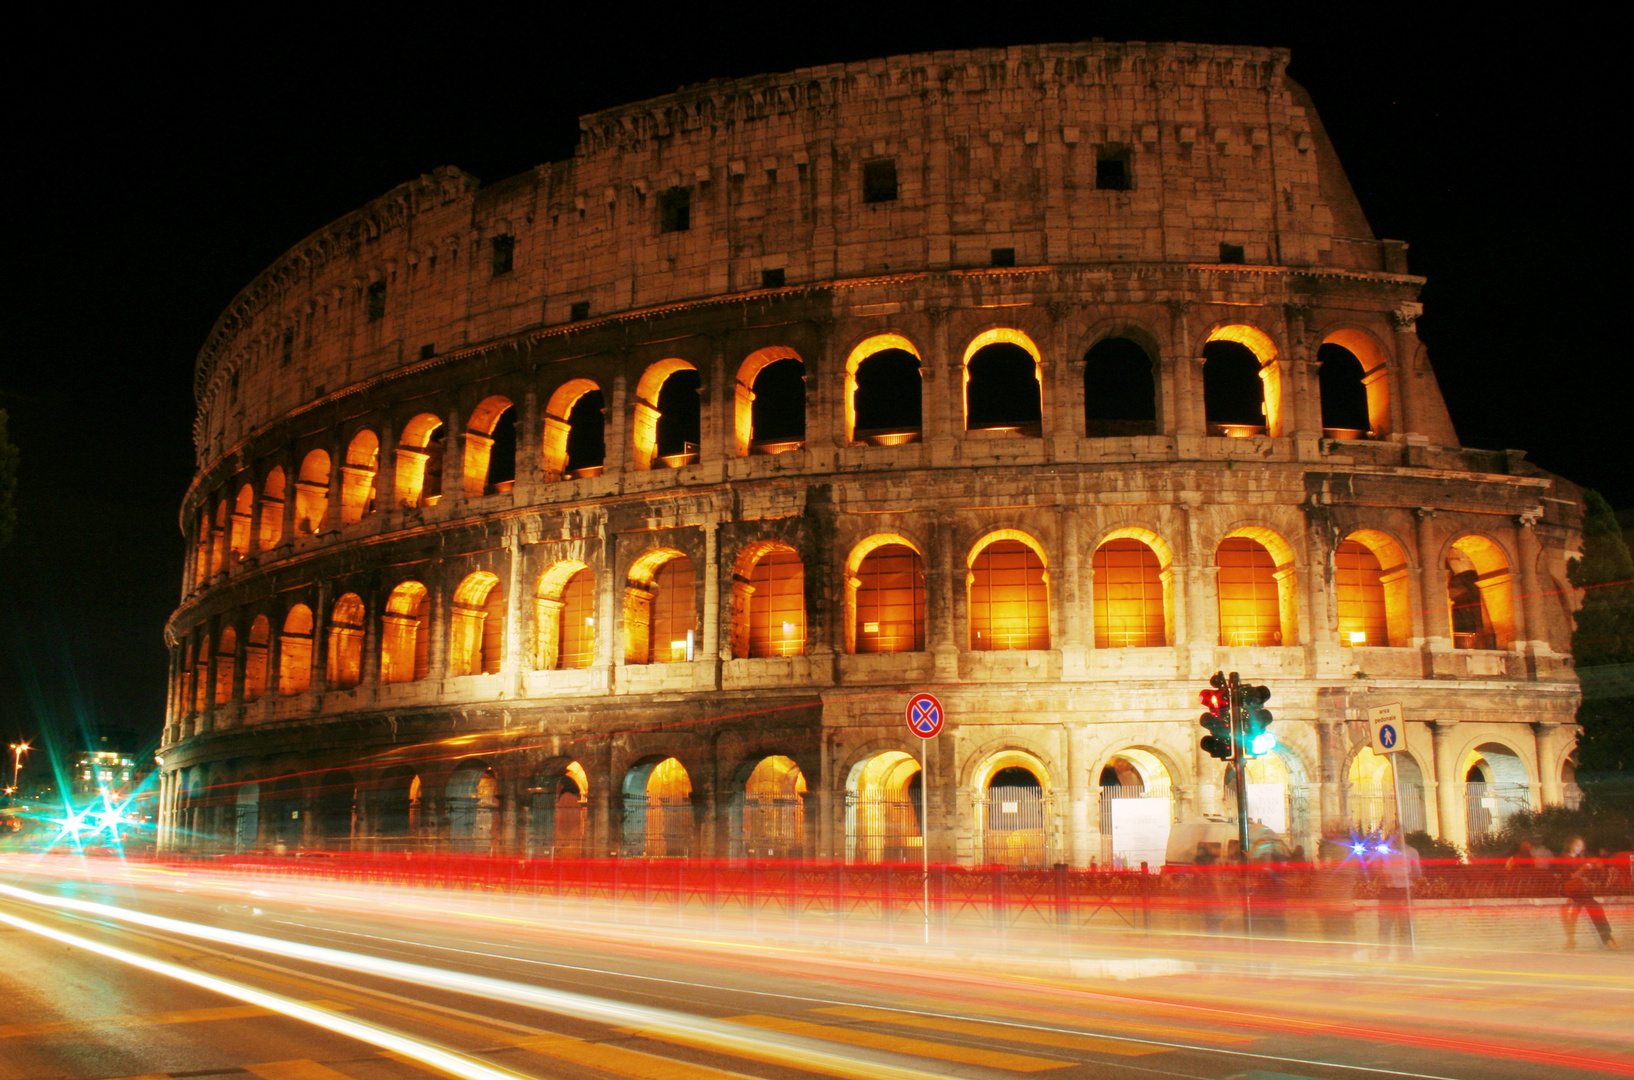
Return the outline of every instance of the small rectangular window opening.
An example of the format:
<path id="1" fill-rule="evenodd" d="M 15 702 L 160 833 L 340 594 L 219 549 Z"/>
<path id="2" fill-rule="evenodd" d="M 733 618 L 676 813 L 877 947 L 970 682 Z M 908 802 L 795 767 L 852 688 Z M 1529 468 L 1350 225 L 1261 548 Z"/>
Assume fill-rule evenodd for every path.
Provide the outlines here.
<path id="1" fill-rule="evenodd" d="M 876 203 L 894 201 L 898 198 L 898 186 L 895 159 L 877 159 L 863 163 L 863 202 L 868 203 Z"/>
<path id="2" fill-rule="evenodd" d="M 1244 246 L 1221 243 L 1219 250 L 1219 261 L 1223 264 L 1243 264 L 1245 260 Z"/>
<path id="3" fill-rule="evenodd" d="M 1125 147 L 1114 145 L 1101 147 L 1098 153 L 1096 167 L 1096 189 L 1103 190 L 1128 191 L 1131 187 L 1131 174 L 1129 153 Z"/>
<path id="4" fill-rule="evenodd" d="M 690 230 L 690 204 L 691 188 L 677 187 L 664 192 L 659 201 L 660 207 L 660 233 L 667 233 Z"/>
<path id="5" fill-rule="evenodd" d="M 433 358 L 435 355 L 435 347 L 434 343 L 428 343 L 421 346 L 419 352 L 420 359 L 424 360 Z"/>
<path id="6" fill-rule="evenodd" d="M 575 322 L 583 321 L 589 318 L 590 312 L 590 304 L 587 300 L 571 303 L 569 321 Z"/>
<path id="7" fill-rule="evenodd" d="M 510 272 L 513 267 L 514 237 L 510 235 L 499 235 L 492 238 L 491 243 L 492 265 L 492 274 L 496 276 Z"/>
<path id="8" fill-rule="evenodd" d="M 761 274 L 761 288 L 766 289 L 782 288 L 785 284 L 785 271 L 782 267 L 773 269 L 762 269 Z"/>
<path id="9" fill-rule="evenodd" d="M 1015 249 L 1011 247 L 1005 248 L 992 248 L 990 254 L 990 265 L 994 267 L 1014 267 L 1016 263 Z"/>
<path id="10" fill-rule="evenodd" d="M 383 280 L 371 283 L 367 290 L 367 318 L 370 322 L 382 319 L 385 312 L 386 284 Z"/>
<path id="11" fill-rule="evenodd" d="M 285 328 L 282 337 L 282 348 L 280 366 L 287 367 L 292 363 L 295 334 L 294 327 Z"/>

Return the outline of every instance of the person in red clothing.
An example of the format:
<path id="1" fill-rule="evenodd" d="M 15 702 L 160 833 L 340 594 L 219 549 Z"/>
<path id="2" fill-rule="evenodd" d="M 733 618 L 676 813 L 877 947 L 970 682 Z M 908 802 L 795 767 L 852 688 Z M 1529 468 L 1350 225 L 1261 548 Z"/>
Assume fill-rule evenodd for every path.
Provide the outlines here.
<path id="1" fill-rule="evenodd" d="M 1613 936 L 1609 922 L 1603 908 L 1593 894 L 1595 887 L 1602 879 L 1603 867 L 1598 860 L 1586 857 L 1586 845 L 1582 837 L 1574 836 L 1568 842 L 1565 853 L 1567 878 L 1563 881 L 1562 892 L 1566 902 L 1560 911 L 1566 939 L 1565 948 L 1570 950 L 1575 948 L 1577 922 L 1580 913 L 1586 912 L 1606 948 L 1614 951 L 1620 949 Z"/>

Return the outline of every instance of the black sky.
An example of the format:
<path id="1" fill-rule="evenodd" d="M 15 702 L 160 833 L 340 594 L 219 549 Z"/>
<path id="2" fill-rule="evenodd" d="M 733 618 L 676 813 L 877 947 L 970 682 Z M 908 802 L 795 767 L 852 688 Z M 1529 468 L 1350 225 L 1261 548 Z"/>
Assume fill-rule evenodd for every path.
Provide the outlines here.
<path id="1" fill-rule="evenodd" d="M 79 726 L 123 726 L 150 743 L 161 725 L 166 667 L 161 628 L 178 595 L 182 548 L 176 514 L 191 473 L 191 363 L 213 321 L 242 285 L 305 235 L 409 178 L 450 163 L 491 182 L 572 153 L 579 115 L 707 80 L 931 49 L 1079 40 L 1187 40 L 1291 47 L 1291 74 L 1310 90 L 1377 235 L 1409 241 L 1412 271 L 1428 276 L 1421 329 L 1464 444 L 1528 450 L 1532 461 L 1604 493 L 1619 509 L 1634 506 L 1634 456 L 1625 427 L 1630 395 L 1620 369 L 1611 262 L 1628 240 L 1621 144 L 1624 58 L 1604 26 L 1571 20 L 1564 4 L 1523 23 L 1424 15 L 1426 5 L 1183 6 L 1125 5 L 780 5 L 745 5 L 327 8 L 244 8 L 184 22 L 81 12 L 42 16 L 7 75 L 7 261 L 0 396 L 23 456 L 17 541 L 0 556 L 0 737 L 53 733 L 66 744 Z"/>

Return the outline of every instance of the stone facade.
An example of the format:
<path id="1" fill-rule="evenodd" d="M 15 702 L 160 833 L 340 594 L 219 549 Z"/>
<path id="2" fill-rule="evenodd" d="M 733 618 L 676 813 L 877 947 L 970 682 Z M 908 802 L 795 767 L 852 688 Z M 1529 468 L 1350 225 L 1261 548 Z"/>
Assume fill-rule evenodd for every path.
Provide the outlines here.
<path id="1" fill-rule="evenodd" d="M 1224 766 L 1198 749 L 1197 692 L 1218 668 L 1271 686 L 1280 750 L 1250 767 L 1251 810 L 1312 850 L 1317 835 L 1399 818 L 1459 842 L 1515 809 L 1569 799 L 1577 685 L 1568 652 L 1579 491 L 1511 453 L 1460 448 L 1414 325 L 1422 279 L 1405 274 L 1404 244 L 1374 239 L 1305 92 L 1287 78 L 1283 50 L 1096 43 L 910 56 L 718 83 L 583 118 L 577 155 L 486 187 L 451 167 L 403 185 L 294 246 L 239 295 L 213 328 L 196 365 L 198 471 L 180 515 L 189 544 L 182 602 L 171 621 L 172 691 L 162 754 L 162 842 L 170 847 L 423 846 L 526 852 L 918 858 L 919 747 L 901 718 L 913 691 L 936 692 L 950 717 L 927 757 L 930 856 L 958 862 L 1132 862 L 1110 833 L 1120 797 L 1167 798 L 1171 818 L 1225 810 Z M 1401 805 L 1366 745 L 1365 709 L 1396 701 L 1409 720 Z M 1232 412 L 1232 378 L 1259 412 Z"/>

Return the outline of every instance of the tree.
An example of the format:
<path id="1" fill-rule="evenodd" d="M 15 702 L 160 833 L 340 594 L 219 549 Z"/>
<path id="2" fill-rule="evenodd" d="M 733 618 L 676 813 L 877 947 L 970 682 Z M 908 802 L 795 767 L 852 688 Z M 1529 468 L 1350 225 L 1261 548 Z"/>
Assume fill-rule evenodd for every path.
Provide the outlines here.
<path id="1" fill-rule="evenodd" d="M 1634 561 L 1611 506 L 1596 491 L 1586 490 L 1586 509 L 1582 526 L 1582 557 L 1570 560 L 1567 576 L 1573 585 L 1584 590 L 1582 607 L 1576 612 L 1572 649 L 1584 696 L 1576 717 L 1583 730 L 1578 746 L 1579 772 L 1625 774 L 1634 773 Z"/>
<path id="2" fill-rule="evenodd" d="M 17 447 L 10 442 L 8 435 L 8 413 L 0 408 L 0 549 L 4 549 L 11 540 L 15 530 L 16 514 L 14 502 L 20 453 Z"/>

